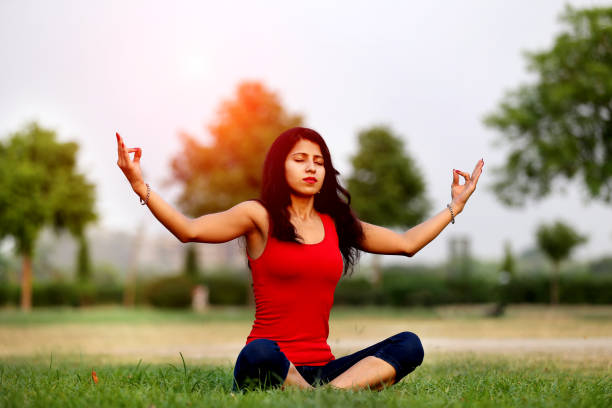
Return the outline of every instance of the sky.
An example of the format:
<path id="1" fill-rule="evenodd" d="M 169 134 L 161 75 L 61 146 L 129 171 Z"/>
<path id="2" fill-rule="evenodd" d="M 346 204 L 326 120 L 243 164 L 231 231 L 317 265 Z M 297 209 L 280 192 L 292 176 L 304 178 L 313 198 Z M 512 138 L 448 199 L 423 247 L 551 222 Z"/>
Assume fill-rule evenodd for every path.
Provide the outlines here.
<path id="1" fill-rule="evenodd" d="M 121 134 L 129 147 L 142 147 L 141 163 L 146 181 L 172 205 L 180 188 L 163 185 L 170 175 L 170 160 L 180 149 L 179 133 L 188 132 L 204 143 L 209 139 L 207 127 L 214 119 L 221 102 L 232 98 L 240 81 L 257 80 L 278 94 L 287 111 L 304 115 L 304 125 L 316 129 L 327 140 L 335 166 L 346 176 L 350 171 L 350 157 L 355 153 L 357 132 L 373 125 L 387 125 L 404 140 L 426 180 L 433 216 L 450 201 L 451 170 L 455 168 L 470 171 L 482 156 L 486 164 L 477 189 L 457 221 L 413 258 L 432 263 L 446 258 L 449 237 L 470 236 L 473 255 L 486 259 L 500 258 L 506 241 L 518 252 L 533 247 L 537 225 L 561 218 L 589 237 L 589 242 L 574 253 L 577 259 L 592 259 L 612 252 L 612 205 L 589 201 L 578 183 L 568 183 L 565 191 L 517 210 L 504 207 L 491 192 L 491 169 L 502 164 L 507 150 L 493 142 L 501 136 L 481 123 L 484 115 L 494 110 L 506 92 L 535 79 L 527 72 L 523 52 L 547 49 L 562 26 L 558 20 L 566 1 L 493 0 L 439 1 L 259 1 L 106 1 L 102 2 L 3 0 L 0 6 L 0 139 L 6 138 L 32 120 L 57 131 L 60 140 L 80 143 L 79 168 L 97 187 L 99 227 L 130 231 L 145 223 L 149 234 L 169 234 L 138 200 L 117 165 L 115 131 Z M 569 1 L 575 7 L 611 4 L 603 1 Z"/>

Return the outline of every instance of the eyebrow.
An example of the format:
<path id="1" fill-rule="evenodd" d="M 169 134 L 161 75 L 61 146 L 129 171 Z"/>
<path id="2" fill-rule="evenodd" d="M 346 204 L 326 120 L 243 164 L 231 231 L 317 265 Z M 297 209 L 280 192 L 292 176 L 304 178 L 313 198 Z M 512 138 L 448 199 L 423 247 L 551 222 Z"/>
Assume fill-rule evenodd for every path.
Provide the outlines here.
<path id="1" fill-rule="evenodd" d="M 309 156 L 308 155 L 308 153 L 302 152 L 295 152 L 297 153 L 293 153 L 292 156 L 301 155 Z M 323 156 L 321 155 L 314 155 L 314 158 L 319 158 L 323 159 Z"/>

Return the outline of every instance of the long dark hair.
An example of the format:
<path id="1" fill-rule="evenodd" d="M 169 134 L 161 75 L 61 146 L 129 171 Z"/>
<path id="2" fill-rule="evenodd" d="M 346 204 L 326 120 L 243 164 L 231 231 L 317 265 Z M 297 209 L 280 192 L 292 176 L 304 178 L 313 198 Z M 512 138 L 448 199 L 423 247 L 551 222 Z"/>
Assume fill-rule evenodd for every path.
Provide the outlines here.
<path id="1" fill-rule="evenodd" d="M 291 203 L 290 198 L 290 188 L 286 182 L 285 169 L 285 161 L 290 151 L 299 140 L 305 139 L 317 144 L 320 148 L 324 160 L 325 176 L 321 190 L 315 197 L 314 207 L 318 212 L 330 215 L 334 220 L 339 241 L 339 246 L 344 262 L 344 274 L 350 274 L 359 257 L 359 250 L 363 237 L 363 232 L 360 223 L 350 208 L 351 197 L 348 191 L 340 185 L 338 180 L 339 172 L 333 167 L 330 153 L 324 140 L 317 132 L 308 128 L 296 127 L 287 130 L 280 134 L 270 147 L 265 159 L 263 171 L 263 183 L 260 200 L 268 212 L 271 220 L 271 235 L 279 240 L 299 243 L 297 234 L 294 227 L 290 222 L 290 215 L 287 208 Z"/>

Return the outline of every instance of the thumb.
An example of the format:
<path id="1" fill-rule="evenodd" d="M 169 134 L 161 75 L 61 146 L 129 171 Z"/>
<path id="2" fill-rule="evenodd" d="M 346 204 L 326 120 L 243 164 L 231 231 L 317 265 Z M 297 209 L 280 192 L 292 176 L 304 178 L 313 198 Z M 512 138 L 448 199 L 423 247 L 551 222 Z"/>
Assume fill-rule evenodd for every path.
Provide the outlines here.
<path id="1" fill-rule="evenodd" d="M 136 148 L 135 154 L 134 157 L 134 161 L 135 163 L 139 163 L 142 155 L 142 149 L 140 148 Z"/>

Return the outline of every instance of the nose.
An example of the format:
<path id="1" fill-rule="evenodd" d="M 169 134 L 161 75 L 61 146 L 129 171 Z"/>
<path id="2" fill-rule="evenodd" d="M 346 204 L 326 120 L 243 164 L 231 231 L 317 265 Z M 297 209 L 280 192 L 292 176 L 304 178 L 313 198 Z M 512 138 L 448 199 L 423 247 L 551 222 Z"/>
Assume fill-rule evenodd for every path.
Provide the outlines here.
<path id="1" fill-rule="evenodd" d="M 316 171 L 316 167 L 314 163 L 315 162 L 309 161 L 307 165 L 306 170 L 308 172 L 315 173 Z"/>

